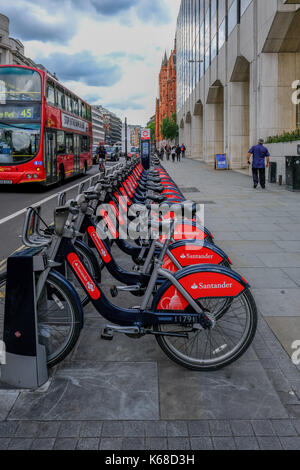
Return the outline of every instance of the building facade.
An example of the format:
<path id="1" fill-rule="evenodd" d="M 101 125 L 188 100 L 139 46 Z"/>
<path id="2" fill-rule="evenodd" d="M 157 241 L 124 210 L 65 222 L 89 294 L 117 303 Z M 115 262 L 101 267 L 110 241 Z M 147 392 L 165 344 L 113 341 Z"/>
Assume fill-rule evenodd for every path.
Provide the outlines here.
<path id="1" fill-rule="evenodd" d="M 161 133 L 161 126 L 164 118 L 170 118 L 175 111 L 176 113 L 176 44 L 174 49 L 171 53 L 168 60 L 166 52 L 163 60 L 159 76 L 159 99 L 156 100 L 155 131 L 155 136 L 157 144 L 163 141 L 163 137 Z"/>
<path id="2" fill-rule="evenodd" d="M 103 117 L 102 112 L 99 106 L 92 106 L 92 117 L 93 137 L 93 145 L 97 145 L 101 142 L 105 142 L 105 133 L 103 123 Z"/>
<path id="3" fill-rule="evenodd" d="M 296 128 L 299 124 L 299 108 L 292 101 L 293 88 L 295 81 L 300 80 L 300 3 L 290 0 L 182 0 L 177 23 L 176 39 L 177 47 L 177 118 L 180 131 L 179 142 L 184 142 L 187 148 L 187 156 L 202 160 L 214 166 L 216 154 L 227 154 L 230 168 L 237 169 L 245 167 L 248 150 L 260 138 L 277 135 Z"/>
<path id="4" fill-rule="evenodd" d="M 9 32 L 9 18 L 4 15 L 0 13 L 0 65 L 13 64 L 19 65 L 36 66 L 36 64 L 29 58 L 25 57 L 24 52 L 24 47 L 20 40 L 16 39 L 10 37 Z"/>

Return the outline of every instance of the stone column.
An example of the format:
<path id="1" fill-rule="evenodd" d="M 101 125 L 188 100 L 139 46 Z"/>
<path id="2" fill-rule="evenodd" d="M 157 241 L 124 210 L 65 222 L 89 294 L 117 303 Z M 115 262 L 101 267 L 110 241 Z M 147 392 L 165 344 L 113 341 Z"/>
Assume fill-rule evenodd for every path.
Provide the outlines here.
<path id="1" fill-rule="evenodd" d="M 230 82 L 227 87 L 228 97 L 228 127 L 228 132 L 226 149 L 227 149 L 229 164 L 231 169 L 237 169 L 246 168 L 247 155 L 250 147 L 249 126 L 249 82 Z"/>
<path id="2" fill-rule="evenodd" d="M 196 159 L 203 160 L 203 116 L 202 114 L 200 115 L 193 115 L 192 118 L 191 129 L 192 133 L 191 138 L 191 148 L 192 158 Z"/>
<path id="3" fill-rule="evenodd" d="M 183 142 L 185 146 L 186 148 L 186 155 L 185 153 L 186 158 L 190 158 L 192 157 L 191 146 L 191 123 L 187 123 L 186 121 L 184 131 L 184 138 Z M 180 146 L 182 143 L 182 142 L 180 142 Z"/>

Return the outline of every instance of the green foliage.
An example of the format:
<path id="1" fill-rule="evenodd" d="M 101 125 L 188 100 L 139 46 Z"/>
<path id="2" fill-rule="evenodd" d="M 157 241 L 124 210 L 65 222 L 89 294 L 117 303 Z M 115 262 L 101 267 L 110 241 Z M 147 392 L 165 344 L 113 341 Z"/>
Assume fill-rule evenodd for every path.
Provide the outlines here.
<path id="1" fill-rule="evenodd" d="M 300 140 L 300 129 L 296 129 L 296 130 L 288 132 L 286 132 L 280 135 L 272 136 L 268 137 L 267 141 L 266 139 L 266 144 L 275 143 L 293 142 L 294 141 Z"/>
<path id="2" fill-rule="evenodd" d="M 179 134 L 179 129 L 176 120 L 176 113 L 173 113 L 171 117 L 171 118 L 164 118 L 161 127 L 161 132 L 164 139 L 169 140 L 174 140 Z"/>
<path id="3" fill-rule="evenodd" d="M 155 122 L 151 122 L 147 127 L 148 128 L 151 130 L 151 141 L 154 142 L 155 140 Z"/>

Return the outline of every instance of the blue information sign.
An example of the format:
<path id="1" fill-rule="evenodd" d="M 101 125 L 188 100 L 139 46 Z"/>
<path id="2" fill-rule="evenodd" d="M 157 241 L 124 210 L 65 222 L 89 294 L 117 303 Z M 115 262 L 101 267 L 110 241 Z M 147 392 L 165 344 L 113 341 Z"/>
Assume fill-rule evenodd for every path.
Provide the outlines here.
<path id="1" fill-rule="evenodd" d="M 217 154 L 216 157 L 216 168 L 217 170 L 221 170 L 228 169 L 227 159 L 227 155 L 225 154 Z"/>

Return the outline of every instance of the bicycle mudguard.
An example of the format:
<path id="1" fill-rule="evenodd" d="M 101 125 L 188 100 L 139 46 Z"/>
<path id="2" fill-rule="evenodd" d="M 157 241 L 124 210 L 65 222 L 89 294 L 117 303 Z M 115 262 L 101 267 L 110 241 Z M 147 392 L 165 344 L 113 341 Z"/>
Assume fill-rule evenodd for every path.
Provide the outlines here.
<path id="1" fill-rule="evenodd" d="M 76 239 L 75 244 L 74 242 L 75 247 L 82 248 L 82 250 L 87 252 L 91 262 L 92 262 L 94 271 L 96 275 L 96 278 L 97 282 L 101 282 L 101 271 L 104 267 L 103 261 L 100 267 L 99 262 L 93 251 L 90 246 L 89 246 L 79 239 Z"/>
<path id="2" fill-rule="evenodd" d="M 221 249 L 214 245 L 205 241 L 203 242 L 196 240 L 181 240 L 170 245 L 168 249 L 182 267 L 192 266 L 198 264 L 208 264 L 219 265 L 226 260 L 230 264 L 232 264 L 228 257 Z M 163 268 L 173 272 L 179 270 L 167 254 L 164 260 Z"/>
<path id="3" fill-rule="evenodd" d="M 84 315 L 83 310 L 80 299 L 75 289 L 71 283 L 61 274 L 57 271 L 55 270 L 51 270 L 51 274 L 55 277 L 61 282 L 62 282 L 69 291 L 70 293 L 77 305 L 80 313 L 80 328 L 82 329 L 84 325 Z"/>
<path id="4" fill-rule="evenodd" d="M 198 266 L 186 267 L 174 274 L 175 278 L 194 300 L 205 298 L 235 298 L 241 295 L 244 291 L 250 287 L 246 280 L 239 275 L 228 268 L 218 266 L 206 265 Z M 185 298 L 179 291 L 170 281 L 166 281 L 158 291 L 153 300 L 152 310 L 171 311 L 183 311 L 189 306 L 188 302 Z"/>
<path id="5" fill-rule="evenodd" d="M 211 244 L 214 238 L 208 229 L 197 222 L 190 220 L 185 219 L 183 223 L 178 223 L 175 228 L 173 238 L 175 241 L 188 240 L 204 240 L 209 241 Z M 163 234 L 159 241 L 163 243 L 167 236 Z"/>

